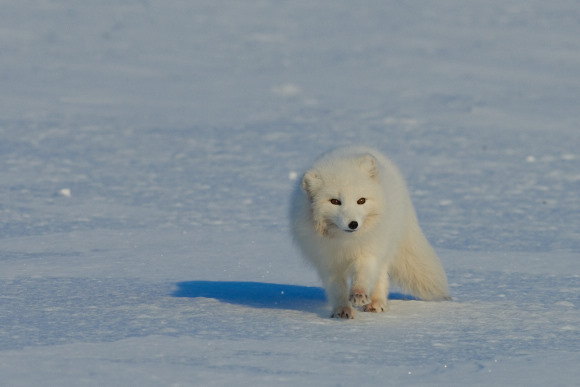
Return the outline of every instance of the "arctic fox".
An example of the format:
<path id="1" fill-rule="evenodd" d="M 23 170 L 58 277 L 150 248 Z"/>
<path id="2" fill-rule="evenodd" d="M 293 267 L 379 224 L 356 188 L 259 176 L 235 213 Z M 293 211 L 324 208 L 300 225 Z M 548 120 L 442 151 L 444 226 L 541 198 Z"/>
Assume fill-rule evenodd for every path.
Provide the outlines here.
<path id="1" fill-rule="evenodd" d="M 404 290 L 423 300 L 440 300 L 449 299 L 449 295 L 446 275 L 436 254 L 421 230 L 403 178 L 393 163 L 378 151 L 362 146 L 337 148 L 322 156 L 304 175 L 293 196 L 290 217 L 293 237 L 305 257 L 316 269 L 325 289 L 332 308 L 332 317 L 349 319 L 354 318 L 354 306 L 360 307 L 367 312 L 386 312 L 389 283 L 390 279 Z"/>

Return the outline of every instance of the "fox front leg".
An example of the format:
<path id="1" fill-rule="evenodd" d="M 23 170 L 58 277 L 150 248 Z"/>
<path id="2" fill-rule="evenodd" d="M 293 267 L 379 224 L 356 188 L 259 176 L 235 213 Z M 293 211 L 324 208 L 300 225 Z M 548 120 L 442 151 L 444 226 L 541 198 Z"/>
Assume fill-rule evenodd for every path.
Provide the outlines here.
<path id="1" fill-rule="evenodd" d="M 348 299 L 348 286 L 346 278 L 341 278 L 333 277 L 331 278 L 327 278 L 324 282 L 324 286 L 332 308 L 332 312 L 331 317 L 341 319 L 354 319 L 354 311 Z"/>

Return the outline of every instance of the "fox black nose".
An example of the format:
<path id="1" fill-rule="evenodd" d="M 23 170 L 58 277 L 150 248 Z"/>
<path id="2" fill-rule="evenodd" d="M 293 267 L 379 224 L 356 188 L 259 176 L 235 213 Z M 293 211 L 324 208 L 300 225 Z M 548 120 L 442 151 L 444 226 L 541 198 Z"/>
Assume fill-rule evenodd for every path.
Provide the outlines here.
<path id="1" fill-rule="evenodd" d="M 351 221 L 348 225 L 348 227 L 352 230 L 356 230 L 358 227 L 358 222 L 354 221 Z"/>

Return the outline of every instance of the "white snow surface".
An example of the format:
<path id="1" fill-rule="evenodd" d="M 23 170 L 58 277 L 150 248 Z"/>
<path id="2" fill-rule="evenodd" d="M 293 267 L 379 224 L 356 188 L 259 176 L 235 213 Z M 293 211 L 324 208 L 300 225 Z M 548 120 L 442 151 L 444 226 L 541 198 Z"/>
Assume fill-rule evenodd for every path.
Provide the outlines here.
<path id="1" fill-rule="evenodd" d="M 0 385 L 146 386 L 151 385 L 425 385 L 464 386 L 479 385 L 580 386 L 580 6 L 572 0 L 389 1 L 303 0 L 292 1 L 138 0 L 80 2 L 76 0 L 1 0 L 0 27 Z M 369 144 L 386 152 L 405 174 L 422 227 L 439 254 L 449 279 L 453 302 L 421 302 L 393 289 L 387 314 L 358 313 L 355 321 L 332 320 L 316 275 L 300 258 L 288 234 L 287 211 L 290 193 L 301 173 L 318 154 L 340 144 Z"/>

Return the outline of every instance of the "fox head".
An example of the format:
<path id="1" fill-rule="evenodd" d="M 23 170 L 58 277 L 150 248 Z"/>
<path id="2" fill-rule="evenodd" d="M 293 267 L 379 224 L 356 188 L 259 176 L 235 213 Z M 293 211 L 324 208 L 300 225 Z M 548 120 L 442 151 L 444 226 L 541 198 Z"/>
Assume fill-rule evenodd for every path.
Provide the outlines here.
<path id="1" fill-rule="evenodd" d="M 322 235 L 331 237 L 341 233 L 362 233 L 371 225 L 379 213 L 380 203 L 380 173 L 377 161 L 371 154 L 365 154 L 360 157 L 336 160 L 329 159 L 326 163 L 321 163 L 305 173 L 301 185 L 303 190 L 310 200 L 312 221 L 317 232 Z"/>

